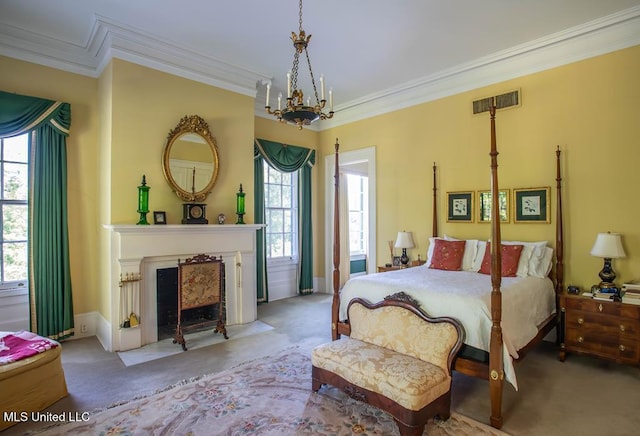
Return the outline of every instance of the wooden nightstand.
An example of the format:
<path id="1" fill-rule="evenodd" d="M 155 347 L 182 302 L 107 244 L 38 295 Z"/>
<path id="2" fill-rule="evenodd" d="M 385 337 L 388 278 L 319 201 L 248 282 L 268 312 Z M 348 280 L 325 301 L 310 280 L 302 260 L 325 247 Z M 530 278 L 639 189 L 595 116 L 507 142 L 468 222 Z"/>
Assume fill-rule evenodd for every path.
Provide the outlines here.
<path id="1" fill-rule="evenodd" d="M 383 272 L 392 271 L 396 270 L 409 268 L 422 265 L 427 262 L 423 260 L 415 260 L 417 261 L 408 262 L 410 263 L 406 266 L 378 266 L 377 268 L 377 272 Z"/>
<path id="2" fill-rule="evenodd" d="M 591 355 L 625 364 L 640 365 L 640 306 L 618 302 L 597 300 L 590 297 L 563 293 L 560 297 L 560 347 L 559 360 L 564 361 L 567 352 L 572 352 Z"/>

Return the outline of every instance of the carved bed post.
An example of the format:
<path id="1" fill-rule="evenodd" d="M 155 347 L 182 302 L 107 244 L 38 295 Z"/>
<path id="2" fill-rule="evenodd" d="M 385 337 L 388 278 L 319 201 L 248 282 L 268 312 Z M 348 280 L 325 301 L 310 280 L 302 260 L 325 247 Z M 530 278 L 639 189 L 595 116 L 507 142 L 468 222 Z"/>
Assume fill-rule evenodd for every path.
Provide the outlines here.
<path id="1" fill-rule="evenodd" d="M 503 361 L 503 341 L 501 324 L 502 306 L 501 283 L 501 242 L 499 206 L 498 167 L 497 158 L 498 154 L 496 143 L 495 120 L 496 107 L 494 99 L 490 108 L 491 130 L 491 195 L 492 199 L 491 218 L 491 280 L 492 284 L 491 301 L 491 309 L 492 323 L 490 343 L 489 381 L 490 387 L 491 409 L 490 424 L 496 428 L 501 428 L 503 421 L 501 410 L 504 374 Z"/>
<path id="2" fill-rule="evenodd" d="M 339 268 L 340 260 L 340 238 L 339 215 L 339 154 L 338 156 L 339 147 L 338 138 L 336 138 L 335 149 L 334 187 L 334 220 L 333 225 L 334 229 L 333 252 L 333 289 L 332 312 L 332 322 L 331 326 L 332 332 L 332 340 L 336 340 L 341 337 L 338 331 L 339 311 L 340 303 L 339 299 L 340 281 L 340 272 Z"/>
<path id="3" fill-rule="evenodd" d="M 561 151 L 558 144 L 556 152 L 556 168 L 557 175 L 556 177 L 557 187 L 556 228 L 556 289 L 556 295 L 559 295 L 562 291 L 563 287 L 564 275 L 563 252 L 563 223 L 562 202 L 561 181 L 562 183 L 561 170 L 561 164 L 560 159 Z"/>
<path id="4" fill-rule="evenodd" d="M 437 192 L 436 169 L 436 164 L 434 161 L 433 168 L 433 208 L 432 231 L 432 237 L 438 237 L 437 212 Z"/>

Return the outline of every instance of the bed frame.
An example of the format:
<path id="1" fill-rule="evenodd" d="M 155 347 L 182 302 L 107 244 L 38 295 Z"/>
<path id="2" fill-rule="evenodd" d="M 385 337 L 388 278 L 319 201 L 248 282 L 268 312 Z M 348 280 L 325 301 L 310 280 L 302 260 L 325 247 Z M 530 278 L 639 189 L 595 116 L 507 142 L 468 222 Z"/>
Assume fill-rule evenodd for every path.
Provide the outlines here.
<path id="1" fill-rule="evenodd" d="M 495 118 L 496 108 L 494 103 L 490 109 L 491 150 L 489 154 L 491 158 L 491 185 L 492 199 L 491 232 L 491 308 L 492 324 L 489 355 L 489 363 L 458 355 L 455 361 L 455 370 L 468 375 L 489 380 L 491 408 L 490 423 L 494 428 L 501 428 L 503 423 L 502 410 L 502 399 L 504 379 L 503 354 L 503 340 L 501 324 L 502 315 L 501 272 L 501 250 L 495 247 L 501 247 L 501 235 L 498 200 L 499 196 L 497 152 L 495 128 Z M 539 326 L 538 334 L 531 342 L 518 351 L 519 361 L 532 348 L 542 340 L 554 327 L 558 326 L 558 295 L 562 292 L 564 276 L 563 249 L 563 236 L 560 149 L 558 145 L 556 152 L 556 226 L 555 265 L 554 286 L 556 294 L 556 314 L 552 315 Z M 340 270 L 339 191 L 339 144 L 336 138 L 335 151 L 335 170 L 333 262 L 332 335 L 333 340 L 339 339 L 341 335 L 350 335 L 350 326 L 339 318 L 340 296 Z M 433 171 L 433 236 L 438 236 L 437 217 L 437 206 L 436 167 L 434 162 Z"/>

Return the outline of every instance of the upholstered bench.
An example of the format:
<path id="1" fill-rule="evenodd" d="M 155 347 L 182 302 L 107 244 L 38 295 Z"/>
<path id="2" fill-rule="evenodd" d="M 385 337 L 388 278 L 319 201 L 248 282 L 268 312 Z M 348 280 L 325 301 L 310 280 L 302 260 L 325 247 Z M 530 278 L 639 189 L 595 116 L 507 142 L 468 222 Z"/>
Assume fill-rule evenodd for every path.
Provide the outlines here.
<path id="1" fill-rule="evenodd" d="M 352 335 L 315 348 L 312 353 L 312 389 L 317 392 L 324 383 L 335 386 L 353 397 L 386 411 L 392 415 L 402 435 L 421 435 L 428 420 L 437 415 L 444 420 L 450 418 L 450 397 L 452 362 L 463 341 L 463 329 L 456 320 L 449 318 L 431 318 L 419 309 L 416 302 L 402 294 L 404 302 L 390 297 L 382 302 L 372 304 L 360 298 L 353 299 L 348 305 L 348 318 Z"/>

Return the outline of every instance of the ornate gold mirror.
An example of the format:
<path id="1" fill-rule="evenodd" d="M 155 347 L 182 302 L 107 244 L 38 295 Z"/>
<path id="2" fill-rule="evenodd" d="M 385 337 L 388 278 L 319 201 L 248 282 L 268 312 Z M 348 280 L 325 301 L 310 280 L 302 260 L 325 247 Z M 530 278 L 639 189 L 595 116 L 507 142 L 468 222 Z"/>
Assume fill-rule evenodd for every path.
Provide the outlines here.
<path id="1" fill-rule="evenodd" d="M 168 135 L 162 158 L 163 170 L 166 180 L 180 199 L 189 202 L 202 202 L 212 190 L 217 178 L 219 169 L 218 152 L 216 142 L 210 132 L 208 124 L 200 117 L 196 115 L 183 117 L 175 128 L 170 131 Z"/>

